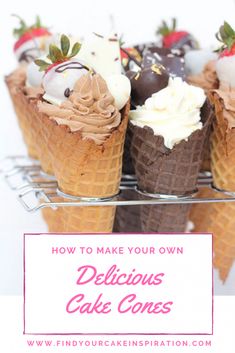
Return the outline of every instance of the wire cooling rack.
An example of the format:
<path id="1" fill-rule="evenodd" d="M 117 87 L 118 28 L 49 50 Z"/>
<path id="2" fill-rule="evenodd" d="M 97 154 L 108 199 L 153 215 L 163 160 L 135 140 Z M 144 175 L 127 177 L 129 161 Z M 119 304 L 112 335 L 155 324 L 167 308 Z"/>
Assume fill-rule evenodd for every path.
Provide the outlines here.
<path id="1" fill-rule="evenodd" d="M 99 198 L 77 197 L 65 194 L 59 190 L 58 185 L 54 177 L 44 173 L 41 168 L 39 162 L 28 157 L 24 156 L 10 156 L 3 159 L 0 163 L 0 172 L 5 180 L 10 189 L 16 192 L 17 198 L 27 212 L 35 212 L 43 208 L 48 207 L 55 209 L 59 207 L 84 206 L 126 206 L 135 205 L 186 204 L 203 203 L 226 202 L 235 202 L 235 192 L 231 192 L 219 189 L 214 186 L 212 177 L 209 172 L 200 173 L 197 184 L 197 189 L 192 193 L 185 195 L 174 195 L 152 194 L 139 190 L 135 176 L 131 175 L 123 175 L 121 181 L 119 193 L 108 198 Z M 197 197 L 197 190 L 202 187 L 208 187 L 214 190 L 214 197 L 208 198 Z M 128 198 L 125 194 L 125 190 L 132 190 L 128 194 Z"/>

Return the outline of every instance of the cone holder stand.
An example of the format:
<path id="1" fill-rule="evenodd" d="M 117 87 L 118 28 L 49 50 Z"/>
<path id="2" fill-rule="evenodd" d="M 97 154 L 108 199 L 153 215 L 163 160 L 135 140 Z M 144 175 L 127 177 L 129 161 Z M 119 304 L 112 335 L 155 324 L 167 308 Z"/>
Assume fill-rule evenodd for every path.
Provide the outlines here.
<path id="1" fill-rule="evenodd" d="M 29 158 L 25 156 L 9 156 L 0 161 L 0 172 L 10 189 L 17 193 L 17 198 L 26 211 L 31 212 L 35 212 L 43 208 L 49 207 L 53 209 L 60 207 L 68 207 L 75 206 L 79 207 L 90 206 L 123 206 L 146 205 L 175 204 L 213 203 L 216 202 L 235 202 L 235 192 L 230 192 L 216 188 L 213 184 L 213 180 L 209 172 L 200 173 L 197 185 L 197 189 L 190 194 L 178 196 L 174 195 L 150 194 L 142 190 L 138 190 L 137 182 L 134 175 L 123 175 L 121 180 L 119 193 L 110 197 L 100 198 L 78 197 L 66 194 L 59 190 L 56 180 L 53 176 L 45 174 L 42 170 L 38 161 Z M 197 198 L 197 190 L 202 187 L 208 187 L 213 189 L 216 193 L 215 198 Z M 133 197 L 129 199 L 122 199 L 122 192 L 125 190 L 132 190 Z M 58 198 L 62 198 L 64 200 L 58 203 Z"/>

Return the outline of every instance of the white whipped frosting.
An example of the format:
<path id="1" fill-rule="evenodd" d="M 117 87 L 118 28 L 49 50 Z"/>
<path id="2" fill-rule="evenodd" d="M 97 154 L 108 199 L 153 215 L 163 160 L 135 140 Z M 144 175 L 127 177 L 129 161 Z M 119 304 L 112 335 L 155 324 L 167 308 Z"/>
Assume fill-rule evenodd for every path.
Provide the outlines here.
<path id="1" fill-rule="evenodd" d="M 222 81 L 222 83 L 234 88 L 235 86 L 235 56 L 224 56 L 226 57 L 219 58 L 217 62 L 216 63 L 216 71 L 220 84 Z"/>
<path id="2" fill-rule="evenodd" d="M 142 127 L 147 126 L 153 129 L 155 135 L 161 135 L 164 139 L 164 143 L 167 148 L 172 149 L 175 145 L 183 140 L 187 140 L 190 135 L 196 130 L 201 129 L 203 125 L 201 121 L 200 110 L 204 103 L 206 98 L 203 89 L 188 84 L 178 77 L 170 79 L 167 87 L 154 94 L 146 100 L 144 106 L 138 106 L 137 109 L 130 112 L 130 119 L 133 124 Z"/>

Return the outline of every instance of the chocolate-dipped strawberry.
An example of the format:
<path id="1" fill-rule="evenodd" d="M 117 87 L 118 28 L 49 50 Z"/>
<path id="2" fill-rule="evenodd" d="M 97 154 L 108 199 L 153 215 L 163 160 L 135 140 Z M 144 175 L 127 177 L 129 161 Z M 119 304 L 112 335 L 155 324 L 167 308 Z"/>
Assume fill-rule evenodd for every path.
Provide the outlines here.
<path id="1" fill-rule="evenodd" d="M 133 72 L 129 71 L 126 75 L 130 78 L 131 84 L 131 102 L 134 107 L 143 105 L 146 99 L 150 97 L 154 93 L 155 93 L 164 88 L 168 85 L 169 75 L 166 69 L 162 65 L 158 64 L 154 64 L 154 65 L 146 67 L 137 72 Z"/>
<path id="2" fill-rule="evenodd" d="M 41 71 L 45 71 L 42 83 L 45 91 L 43 98 L 49 102 L 54 104 L 59 105 L 68 98 L 70 94 L 73 89 L 74 85 L 80 77 L 92 70 L 86 63 L 81 60 L 75 58 L 79 51 L 81 46 L 78 42 L 74 44 L 69 55 L 70 47 L 70 41 L 68 37 L 62 34 L 61 39 L 61 47 L 60 49 L 56 46 L 54 44 L 50 44 L 49 49 L 49 54 L 47 57 L 51 62 L 39 59 L 35 60 L 35 64 L 39 66 Z"/>
<path id="3" fill-rule="evenodd" d="M 223 25 L 220 27 L 219 31 L 216 35 L 216 37 L 222 44 L 221 48 L 218 50 L 219 54 L 219 57 L 216 63 L 216 70 L 219 81 L 224 85 L 234 89 L 235 85 L 235 30 L 225 21 Z"/>
<path id="4" fill-rule="evenodd" d="M 184 58 L 177 56 L 175 56 L 171 50 L 163 48 L 159 48 L 158 52 L 155 48 L 154 53 L 148 52 L 145 53 L 143 58 L 142 65 L 143 69 L 145 67 L 151 66 L 154 64 L 160 64 L 164 66 L 171 77 L 181 77 L 184 81 L 186 76 L 185 73 L 185 65 Z M 166 50 L 161 50 L 161 49 L 165 49 Z"/>
<path id="5" fill-rule="evenodd" d="M 162 24 L 155 34 L 157 34 L 162 36 L 162 46 L 165 48 L 175 49 L 179 49 L 181 50 L 183 54 L 189 50 L 190 49 L 196 49 L 198 48 L 198 44 L 194 37 L 188 32 L 184 30 L 177 30 L 176 27 L 176 20 L 174 17 L 172 20 L 172 25 L 170 26 L 167 25 L 166 21 L 162 21 Z"/>
<path id="6" fill-rule="evenodd" d="M 17 40 L 14 45 L 14 52 L 18 61 L 20 62 L 24 61 L 25 62 L 31 62 L 36 58 L 42 55 L 46 40 L 51 36 L 51 34 L 46 27 L 42 25 L 39 17 L 37 16 L 34 24 L 30 26 L 27 25 L 25 21 L 15 14 L 14 16 L 18 18 L 20 22 L 20 26 L 18 28 L 14 29 L 13 33 Z"/>

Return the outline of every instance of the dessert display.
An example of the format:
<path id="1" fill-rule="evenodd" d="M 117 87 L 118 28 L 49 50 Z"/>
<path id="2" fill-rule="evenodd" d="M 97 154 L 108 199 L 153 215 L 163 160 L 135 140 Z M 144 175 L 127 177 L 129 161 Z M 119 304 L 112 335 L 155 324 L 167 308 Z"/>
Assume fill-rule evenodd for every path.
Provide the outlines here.
<path id="1" fill-rule="evenodd" d="M 54 34 L 36 17 L 35 24 L 29 25 L 17 16 L 21 24 L 13 32 L 17 39 L 13 49 L 19 66 L 5 79 L 31 160 L 36 160 L 40 175 L 33 182 L 49 181 L 48 195 L 52 195 L 50 202 L 39 193 L 35 193 L 39 205 L 52 202 L 59 203 L 58 207 L 46 207 L 41 210 L 50 232 L 184 232 L 189 231 L 214 233 L 214 266 L 218 271 L 221 281 L 225 282 L 235 259 L 235 204 L 231 202 L 190 204 L 182 201 L 193 198 L 218 198 L 223 192 L 233 196 L 235 191 L 235 169 L 234 165 L 235 135 L 235 78 L 234 74 L 235 56 L 235 30 L 225 21 L 216 37 L 223 44 L 217 52 L 200 48 L 196 39 L 187 31 L 177 29 L 175 18 L 169 27 L 164 20 L 157 32 L 157 41 L 124 46 L 115 32 L 108 36 L 93 32 L 80 41 L 71 36 Z M 197 190 L 199 173 L 209 177 L 212 173 L 213 183 Z M 118 207 L 108 201 L 127 201 Z M 152 204 L 148 201 L 156 199 L 167 203 Z M 189 228 L 190 220 L 194 228 Z"/>

